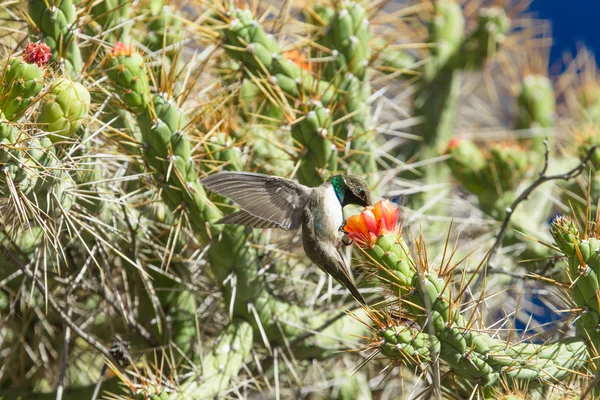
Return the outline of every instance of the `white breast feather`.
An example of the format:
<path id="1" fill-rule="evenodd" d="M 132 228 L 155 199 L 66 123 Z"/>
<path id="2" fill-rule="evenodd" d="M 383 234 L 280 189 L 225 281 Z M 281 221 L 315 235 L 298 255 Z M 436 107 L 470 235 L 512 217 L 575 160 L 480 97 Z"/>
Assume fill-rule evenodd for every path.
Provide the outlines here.
<path id="1" fill-rule="evenodd" d="M 324 206 L 325 214 L 323 217 L 323 227 L 325 231 L 334 235 L 331 239 L 336 241 L 338 234 L 338 230 L 343 222 L 343 217 L 342 208 L 338 199 L 332 186 L 331 186 L 326 190 L 325 195 Z"/>

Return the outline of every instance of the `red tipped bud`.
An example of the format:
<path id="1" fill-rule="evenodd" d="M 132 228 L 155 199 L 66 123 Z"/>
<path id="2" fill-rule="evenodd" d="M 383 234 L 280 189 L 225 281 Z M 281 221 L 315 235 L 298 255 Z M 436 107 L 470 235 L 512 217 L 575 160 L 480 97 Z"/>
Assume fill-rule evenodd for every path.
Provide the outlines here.
<path id="1" fill-rule="evenodd" d="M 117 42 L 114 47 L 112 53 L 111 51 L 111 56 L 116 57 L 124 55 L 131 56 L 133 53 L 133 47 L 129 45 L 127 45 L 121 42 Z"/>
<path id="2" fill-rule="evenodd" d="M 447 149 L 447 151 L 450 151 L 455 148 L 459 146 L 462 141 L 462 139 L 455 137 L 453 138 L 452 138 L 448 144 Z"/>

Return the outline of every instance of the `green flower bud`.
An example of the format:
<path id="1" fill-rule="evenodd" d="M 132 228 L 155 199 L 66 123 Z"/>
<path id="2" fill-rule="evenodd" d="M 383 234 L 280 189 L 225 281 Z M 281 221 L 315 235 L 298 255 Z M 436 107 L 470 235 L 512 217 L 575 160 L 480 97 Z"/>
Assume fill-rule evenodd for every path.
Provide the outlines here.
<path id="1" fill-rule="evenodd" d="M 49 138 L 54 142 L 73 136 L 81 126 L 83 120 L 88 114 L 91 99 L 89 93 L 85 87 L 79 83 L 71 81 L 67 79 L 63 79 L 57 85 L 56 84 L 44 98 L 45 102 L 42 107 L 38 120 L 39 127 L 49 133 Z"/>
<path id="2" fill-rule="evenodd" d="M 559 216 L 553 220 L 551 226 L 550 231 L 557 247 L 567 256 L 572 256 L 576 254 L 575 247 L 579 241 L 579 237 L 580 233 L 576 225 L 571 218 L 564 216 Z"/>

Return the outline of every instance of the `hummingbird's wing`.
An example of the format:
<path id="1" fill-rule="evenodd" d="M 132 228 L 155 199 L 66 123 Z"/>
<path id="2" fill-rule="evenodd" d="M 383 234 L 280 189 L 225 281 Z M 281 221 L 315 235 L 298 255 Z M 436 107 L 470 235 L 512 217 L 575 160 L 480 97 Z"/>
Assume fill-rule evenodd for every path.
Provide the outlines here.
<path id="1" fill-rule="evenodd" d="M 229 215 L 222 219 L 218 223 L 240 224 L 252 227 L 261 228 L 278 227 L 287 230 L 293 230 L 299 228 L 301 224 L 303 209 L 309 199 L 312 189 L 285 178 L 254 173 L 238 172 L 222 172 L 208 176 L 201 181 L 202 185 L 207 189 L 230 199 L 241 207 L 242 211 Z"/>
<path id="2" fill-rule="evenodd" d="M 247 212 L 241 209 L 240 211 L 230 214 L 219 220 L 217 223 L 222 224 L 234 224 L 243 225 L 254 228 L 263 229 L 276 228 L 280 228 L 280 224 L 264 219 L 262 219 Z"/>

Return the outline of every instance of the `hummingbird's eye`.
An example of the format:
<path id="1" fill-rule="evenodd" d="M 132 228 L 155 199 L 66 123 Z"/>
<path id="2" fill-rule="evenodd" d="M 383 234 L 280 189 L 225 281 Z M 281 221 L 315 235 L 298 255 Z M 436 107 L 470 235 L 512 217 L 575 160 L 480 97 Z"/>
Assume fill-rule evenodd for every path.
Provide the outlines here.
<path id="1" fill-rule="evenodd" d="M 366 194 L 365 191 L 366 190 L 361 189 L 359 193 L 362 198 L 364 198 Z"/>

